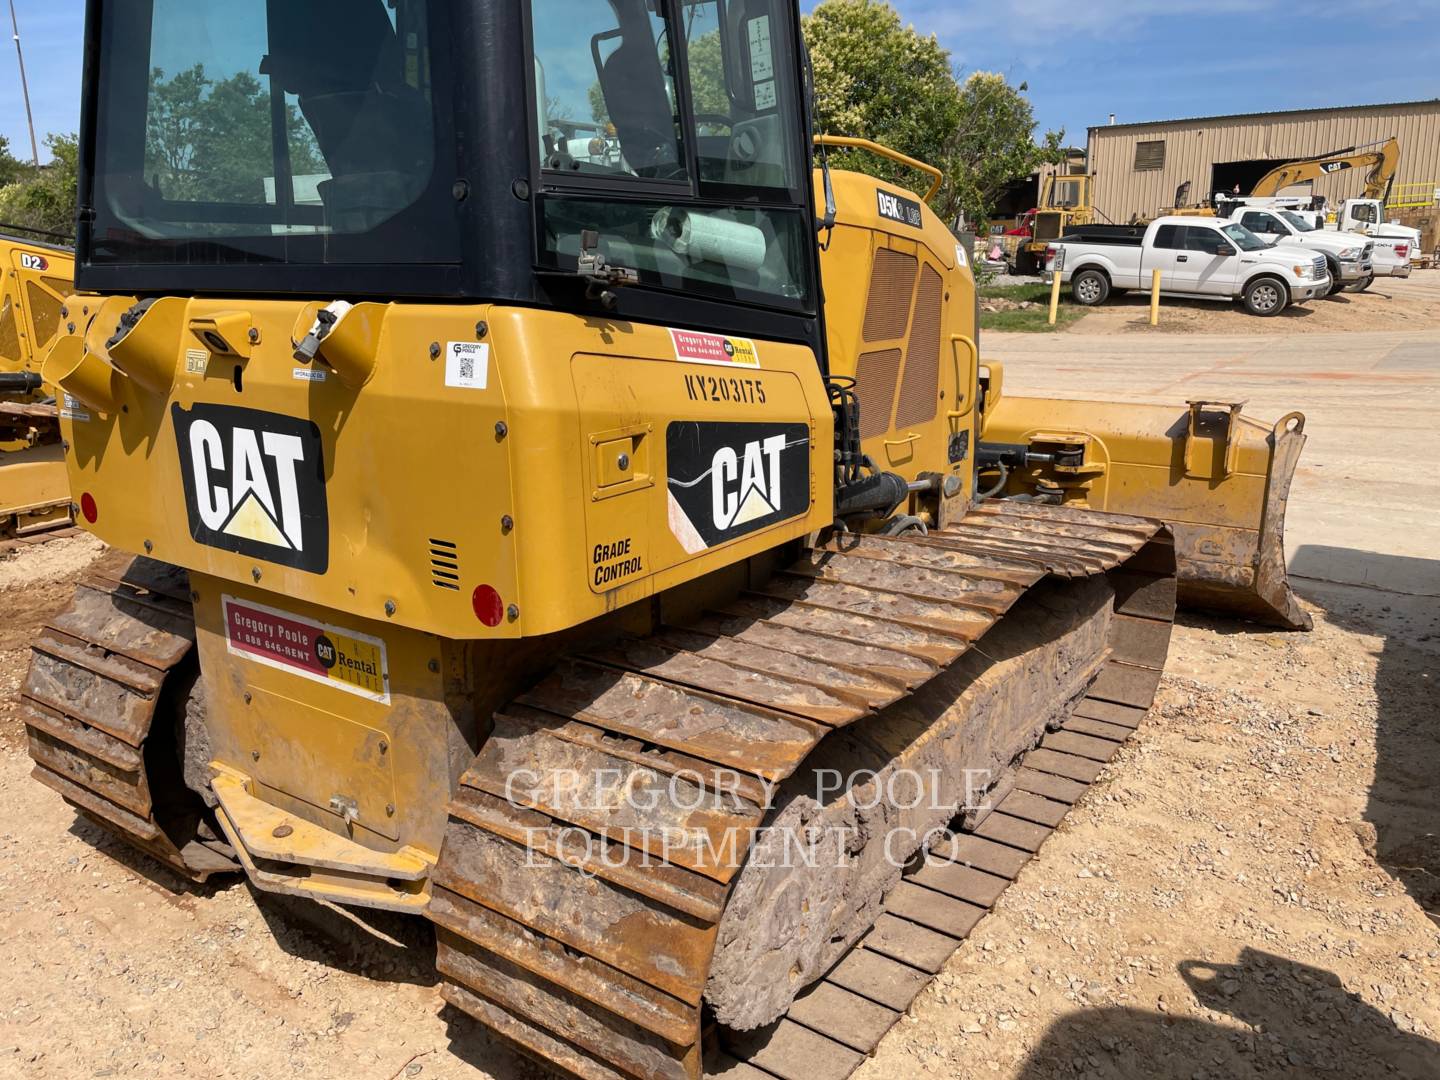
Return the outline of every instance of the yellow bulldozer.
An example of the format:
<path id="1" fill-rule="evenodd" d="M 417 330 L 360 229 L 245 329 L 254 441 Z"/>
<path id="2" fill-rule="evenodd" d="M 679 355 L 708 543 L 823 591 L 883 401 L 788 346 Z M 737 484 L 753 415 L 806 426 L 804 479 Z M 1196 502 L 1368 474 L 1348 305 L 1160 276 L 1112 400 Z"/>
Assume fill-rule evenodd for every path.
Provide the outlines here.
<path id="1" fill-rule="evenodd" d="M 1144 717 L 1164 667 L 1178 585 L 1194 602 L 1291 625 L 1305 621 L 1286 583 L 1280 529 L 1302 421 L 1258 426 L 1233 405 L 1147 408 L 1014 398 L 980 349 L 969 255 L 917 194 L 816 160 L 809 81 L 795 0 L 542 0 L 142 2 L 90 7 L 76 286 L 43 373 L 75 402 L 61 422 L 79 520 L 114 549 L 37 638 L 22 696 L 35 777 L 90 818 L 190 880 L 238 872 L 260 890 L 420 916 L 434 923 L 444 1000 L 532 1057 L 580 1078 L 845 1077 L 861 1062 Z M 177 118 L 166 71 L 230 81 Z M 567 135 L 599 114 L 613 140 Z"/>
<path id="2" fill-rule="evenodd" d="M 68 248 L 0 232 L 0 358 L 0 540 L 37 534 L 70 524 L 70 501 L 59 427 L 59 409 L 41 382 L 40 366 L 48 348 L 62 328 L 61 311 L 67 296 L 73 292 L 73 254 Z"/>

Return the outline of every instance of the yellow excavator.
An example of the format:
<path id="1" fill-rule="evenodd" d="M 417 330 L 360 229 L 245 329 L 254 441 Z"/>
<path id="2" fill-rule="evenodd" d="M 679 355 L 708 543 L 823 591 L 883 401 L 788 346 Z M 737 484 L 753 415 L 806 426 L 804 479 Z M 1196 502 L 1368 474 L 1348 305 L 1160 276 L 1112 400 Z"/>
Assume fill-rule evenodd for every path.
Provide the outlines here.
<path id="1" fill-rule="evenodd" d="M 43 373 L 75 402 L 61 422 L 79 520 L 114 549 L 37 637 L 22 697 L 35 776 L 85 815 L 190 880 L 242 872 L 258 890 L 412 914 L 434 923 L 444 1000 L 536 1059 L 586 1080 L 842 1078 L 859 1065 L 1143 719 L 1165 665 L 1178 581 L 1194 602 L 1290 625 L 1305 621 L 1286 584 L 1281 529 L 1302 420 L 1256 425 L 1234 404 L 1146 408 L 1014 398 L 980 348 L 970 256 L 917 194 L 816 160 L 809 79 L 796 0 L 270 1 L 139 2 L 90 7 L 76 285 Z M 166 72 L 229 83 L 195 99 L 165 92 Z M 566 134 L 600 115 L 615 137 L 581 141 Z"/>
<path id="2" fill-rule="evenodd" d="M 1218 191 L 1206 205 L 1190 203 L 1191 182 L 1186 180 L 1176 191 L 1175 206 L 1161 210 L 1159 215 L 1214 216 L 1218 212 L 1223 216 L 1240 203 L 1277 197 L 1286 188 L 1315 181 L 1350 169 L 1367 169 L 1363 198 L 1384 204 L 1399 166 L 1400 152 L 1398 140 L 1392 137 L 1387 140 L 1341 149 L 1302 160 L 1287 162 L 1266 173 L 1252 188 L 1248 196 L 1230 196 Z"/>
<path id="3" fill-rule="evenodd" d="M 62 327 L 61 308 L 73 288 L 73 254 L 69 249 L 0 232 L 0 359 L 0 540 L 40 533 L 70 524 L 70 500 L 59 428 L 59 409 L 41 382 L 40 361 Z"/>
<path id="4" fill-rule="evenodd" d="M 1355 168 L 1368 169 L 1363 198 L 1384 201 L 1399 165 L 1400 155 L 1398 140 L 1392 137 L 1385 141 L 1347 148 L 1302 161 L 1291 162 L 1274 169 L 1259 180 L 1250 193 L 1252 197 L 1273 197 L 1288 187 L 1321 179 L 1335 173 Z"/>

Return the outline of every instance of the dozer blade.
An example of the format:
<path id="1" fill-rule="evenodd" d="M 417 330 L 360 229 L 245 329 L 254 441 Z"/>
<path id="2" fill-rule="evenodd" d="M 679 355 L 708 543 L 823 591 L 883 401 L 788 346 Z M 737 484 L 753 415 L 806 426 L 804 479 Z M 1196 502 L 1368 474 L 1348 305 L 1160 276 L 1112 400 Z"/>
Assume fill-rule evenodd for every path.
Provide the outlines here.
<path id="1" fill-rule="evenodd" d="M 864 1060 L 1146 715 L 1165 663 L 1175 599 L 1173 548 L 1162 523 L 1037 506 L 1002 521 L 986 508 L 926 537 L 837 536 L 718 608 L 641 638 L 580 650 L 495 715 L 493 731 L 455 792 L 427 913 L 436 926 L 443 996 L 531 1057 L 585 1080 L 845 1080 Z M 865 779 L 818 802 L 803 794 L 832 769 Z M 995 776 L 983 806 L 957 820 L 972 772 Z M 816 858 L 777 858 L 795 840 Z M 900 782 L 907 779 L 923 778 L 926 798 Z M 823 845 L 851 838 L 839 858 Z"/>
<path id="2" fill-rule="evenodd" d="M 1041 492 L 1062 499 L 1065 506 L 1164 520 L 1173 532 L 1177 562 L 1179 603 L 1184 607 L 1228 614 L 1290 629 L 1310 629 L 1311 616 L 1298 605 L 1287 577 L 1283 526 L 1293 474 L 1305 440 L 1303 414 L 1292 411 L 1271 426 L 1242 415 L 1243 403 L 1192 401 L 1186 407 L 1004 396 L 988 411 L 981 444 L 981 461 L 1003 461 L 1008 471 L 1002 497 L 1032 497 Z M 982 478 L 982 485 L 996 482 L 993 472 Z"/>

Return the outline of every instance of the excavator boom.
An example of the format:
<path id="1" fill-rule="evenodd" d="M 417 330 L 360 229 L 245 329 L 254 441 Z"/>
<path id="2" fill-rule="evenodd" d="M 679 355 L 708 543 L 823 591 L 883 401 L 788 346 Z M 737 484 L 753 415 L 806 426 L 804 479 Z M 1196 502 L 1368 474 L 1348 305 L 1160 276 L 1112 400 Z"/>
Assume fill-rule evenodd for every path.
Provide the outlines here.
<path id="1" fill-rule="evenodd" d="M 1271 197 L 1288 187 L 1320 179 L 1337 172 L 1353 168 L 1368 168 L 1364 197 L 1371 199 L 1384 199 L 1398 167 L 1399 157 L 1398 140 L 1393 137 L 1385 141 L 1347 148 L 1305 160 L 1290 162 L 1278 167 L 1260 179 L 1251 191 L 1251 197 Z"/>

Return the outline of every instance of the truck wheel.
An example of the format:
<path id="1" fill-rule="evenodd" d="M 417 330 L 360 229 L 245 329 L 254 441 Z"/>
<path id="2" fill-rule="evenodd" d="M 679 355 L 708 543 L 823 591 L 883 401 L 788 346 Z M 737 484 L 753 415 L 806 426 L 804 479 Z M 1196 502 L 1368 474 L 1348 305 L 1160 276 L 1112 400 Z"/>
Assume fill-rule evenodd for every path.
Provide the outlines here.
<path id="1" fill-rule="evenodd" d="M 1098 270 L 1083 270 L 1072 278 L 1071 288 L 1073 300 L 1082 305 L 1093 306 L 1101 304 L 1107 299 L 1110 293 L 1110 284 L 1108 278 Z"/>
<path id="2" fill-rule="evenodd" d="M 1364 292 L 1373 284 L 1374 278 L 1374 274 L 1366 276 L 1359 281 L 1354 283 L 1348 287 L 1351 292 Z"/>
<path id="3" fill-rule="evenodd" d="M 1276 315 L 1285 309 L 1289 302 L 1288 290 L 1280 280 L 1270 277 L 1260 277 L 1248 283 L 1243 291 L 1243 301 L 1247 310 L 1253 315 L 1265 317 Z"/>

